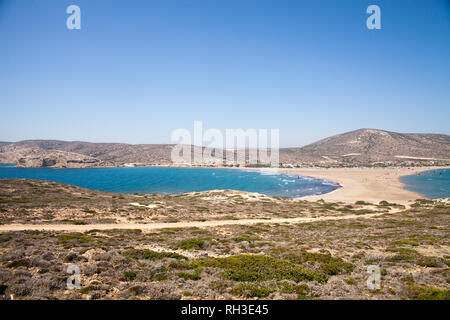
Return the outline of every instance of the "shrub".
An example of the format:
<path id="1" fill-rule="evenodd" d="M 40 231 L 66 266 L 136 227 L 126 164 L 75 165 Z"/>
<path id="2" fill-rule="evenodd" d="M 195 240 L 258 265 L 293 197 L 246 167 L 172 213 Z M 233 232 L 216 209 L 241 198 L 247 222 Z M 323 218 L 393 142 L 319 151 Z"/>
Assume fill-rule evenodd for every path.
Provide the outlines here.
<path id="1" fill-rule="evenodd" d="M 439 258 L 435 257 L 423 256 L 425 257 L 421 257 L 418 261 L 417 264 L 421 266 L 428 267 L 436 268 L 439 267 L 441 261 Z"/>
<path id="2" fill-rule="evenodd" d="M 333 257 L 331 254 L 316 253 L 312 253 L 304 251 L 295 251 L 283 249 L 276 249 L 272 251 L 274 254 L 294 263 L 301 264 L 308 262 L 315 263 L 319 264 L 322 272 L 328 275 L 336 275 L 342 273 L 351 273 L 356 266 L 351 263 L 347 262 L 340 258 Z"/>
<path id="3" fill-rule="evenodd" d="M 298 297 L 298 299 L 302 299 L 303 300 L 307 298 L 307 296 L 310 292 L 310 288 L 305 284 L 296 285 L 286 282 L 281 282 L 279 285 L 281 294 L 282 293 L 291 294 L 296 293 Z"/>
<path id="4" fill-rule="evenodd" d="M 177 247 L 184 250 L 199 249 L 201 248 L 205 240 L 203 239 L 191 238 L 193 239 L 188 239 L 181 241 L 177 244 Z"/>
<path id="5" fill-rule="evenodd" d="M 130 291 L 135 295 L 139 295 L 143 290 L 144 289 L 140 286 L 132 286 L 134 287 L 130 287 L 129 290 Z"/>
<path id="6" fill-rule="evenodd" d="M 137 274 L 135 271 L 125 271 L 123 274 L 126 279 L 130 281 L 132 281 L 136 278 Z"/>
<path id="7" fill-rule="evenodd" d="M 267 297 L 271 292 L 272 294 L 273 290 L 267 287 L 249 283 L 244 283 L 237 286 L 232 289 L 231 293 L 235 295 L 250 298 L 255 297 L 262 298 Z"/>
<path id="8" fill-rule="evenodd" d="M 181 272 L 177 274 L 177 276 L 186 280 L 192 280 L 196 281 L 201 279 L 201 276 L 197 272 L 195 273 Z"/>
<path id="9" fill-rule="evenodd" d="M 379 202 L 379 205 L 384 206 L 389 206 L 390 204 L 390 203 L 384 200 L 383 200 Z"/>
<path id="10" fill-rule="evenodd" d="M 419 246 L 419 243 L 416 241 L 408 239 L 403 239 L 405 240 L 400 240 L 395 242 L 396 245 L 401 245 L 399 246 L 404 245 L 415 246 Z"/>
<path id="11" fill-rule="evenodd" d="M 86 294 L 90 292 L 90 291 L 94 291 L 97 290 L 97 286 L 91 285 L 81 288 L 79 292 L 82 294 Z"/>
<path id="12" fill-rule="evenodd" d="M 188 269 L 192 268 L 189 262 L 185 261 L 176 260 L 178 261 L 174 261 L 169 264 L 169 268 L 179 270 Z"/>
<path id="13" fill-rule="evenodd" d="M 184 256 L 173 252 L 158 252 L 146 249 L 129 249 L 121 254 L 130 259 L 136 260 L 140 260 L 141 259 L 154 261 L 155 260 L 159 260 L 165 258 L 171 258 L 179 260 L 180 259 L 188 259 Z"/>
<path id="14" fill-rule="evenodd" d="M 398 254 L 388 258 L 385 260 L 392 262 L 408 261 L 412 261 L 416 259 L 421 256 L 420 253 L 415 250 L 406 248 L 387 248 L 386 251 L 390 252 L 394 252 L 398 253 Z"/>
<path id="15" fill-rule="evenodd" d="M 238 281 L 250 281 L 273 280 L 292 280 L 296 282 L 305 281 L 317 281 L 321 283 L 327 282 L 328 276 L 322 272 L 303 268 L 293 262 L 281 260 L 276 258 L 260 255 L 241 255 L 237 256 L 231 256 L 224 258 L 212 258 L 194 261 L 190 265 L 195 268 L 202 267 L 214 267 L 226 270 L 222 276 L 227 279 Z"/>
<path id="16" fill-rule="evenodd" d="M 1 284 L 0 285 L 0 295 L 3 295 L 8 287 L 7 285 Z"/>
<path id="17" fill-rule="evenodd" d="M 433 200 L 425 199 L 416 199 L 416 203 L 423 204 L 433 204 L 434 202 Z"/>
<path id="18" fill-rule="evenodd" d="M 227 287 L 228 286 L 224 283 L 219 281 L 213 281 L 209 284 L 209 288 L 213 290 L 216 290 L 220 292 L 224 292 Z"/>
<path id="19" fill-rule="evenodd" d="M 405 276 L 400 280 L 402 280 L 411 286 L 411 284 L 412 286 L 415 282 L 414 278 L 412 274 L 409 274 Z"/>
<path id="20" fill-rule="evenodd" d="M 154 276 L 154 280 L 159 281 L 167 280 L 169 277 L 170 276 L 166 273 L 159 273 Z"/>
<path id="21" fill-rule="evenodd" d="M 411 299 L 420 300 L 450 300 L 450 290 L 437 288 L 428 286 L 417 286 L 413 285 L 409 287 L 410 291 L 410 297 Z"/>
<path id="22" fill-rule="evenodd" d="M 69 253 L 64 259 L 65 262 L 70 262 L 74 261 L 77 257 L 77 254 L 75 253 Z"/>
<path id="23" fill-rule="evenodd" d="M 358 201 L 356 201 L 355 204 L 358 205 L 372 205 L 372 203 L 367 202 L 360 200 Z"/>
<path id="24" fill-rule="evenodd" d="M 250 238 L 244 237 L 237 237 L 233 239 L 235 240 L 233 241 L 237 242 L 241 242 L 245 241 L 249 243 L 253 242 L 252 241 Z"/>
<path id="25" fill-rule="evenodd" d="M 58 235 L 58 239 L 63 242 L 72 241 L 72 240 L 76 240 L 83 243 L 93 241 L 93 239 L 91 236 L 87 236 L 80 234 L 61 234 L 63 235 Z"/>
<path id="26" fill-rule="evenodd" d="M 26 259 L 20 259 L 11 262 L 6 265 L 7 268 L 11 268 L 26 267 L 26 268 L 29 267 L 30 264 L 28 260 Z"/>

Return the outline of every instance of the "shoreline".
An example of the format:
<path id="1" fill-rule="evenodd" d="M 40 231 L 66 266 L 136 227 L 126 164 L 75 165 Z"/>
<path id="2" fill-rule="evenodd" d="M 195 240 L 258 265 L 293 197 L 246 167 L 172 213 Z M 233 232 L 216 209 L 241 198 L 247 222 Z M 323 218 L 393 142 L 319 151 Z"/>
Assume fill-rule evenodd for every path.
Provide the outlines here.
<path id="1" fill-rule="evenodd" d="M 194 166 L 188 167 L 161 165 L 154 165 L 152 166 L 138 166 L 134 167 L 182 168 L 225 169 L 251 171 L 268 172 L 313 178 L 330 182 L 338 185 L 339 187 L 327 193 L 293 198 L 296 200 L 303 200 L 316 201 L 322 199 L 328 201 L 337 201 L 351 203 L 358 201 L 369 201 L 377 203 L 381 201 L 387 201 L 405 205 L 419 198 L 427 198 L 418 193 L 405 189 L 405 184 L 400 181 L 401 177 L 408 176 L 423 172 L 450 168 L 441 166 L 431 167 L 392 167 L 380 168 L 376 167 L 370 168 L 322 168 L 318 167 L 300 168 L 262 168 L 240 167 L 216 167 Z M 122 166 L 118 166 L 110 168 L 123 168 Z"/>
<path id="2" fill-rule="evenodd" d="M 298 199 L 316 201 L 322 199 L 328 201 L 354 202 L 362 200 L 376 202 L 384 201 L 393 202 L 404 205 L 412 202 L 419 198 L 427 198 L 420 194 L 406 189 L 405 184 L 400 181 L 401 177 L 434 170 L 445 169 L 450 169 L 450 167 L 408 167 L 404 168 L 343 168 L 323 169 L 313 168 L 291 169 L 280 169 L 279 173 L 296 174 L 331 181 L 340 185 L 342 187 L 325 194 L 302 197 Z"/>

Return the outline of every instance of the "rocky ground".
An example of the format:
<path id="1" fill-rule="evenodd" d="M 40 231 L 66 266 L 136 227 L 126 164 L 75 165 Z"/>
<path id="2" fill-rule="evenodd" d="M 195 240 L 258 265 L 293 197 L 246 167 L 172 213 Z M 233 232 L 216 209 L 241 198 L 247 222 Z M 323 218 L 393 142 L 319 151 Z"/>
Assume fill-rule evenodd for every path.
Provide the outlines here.
<path id="1" fill-rule="evenodd" d="M 0 221 L 2 227 L 19 223 L 40 227 L 57 223 L 69 226 L 103 223 L 112 225 L 109 230 L 91 230 L 84 232 L 20 231 L 0 233 L 0 298 L 5 299 L 306 299 L 450 299 L 450 274 L 449 223 L 450 205 L 448 201 L 417 200 L 406 207 L 389 203 L 337 203 L 297 201 L 229 191 L 186 194 L 177 196 L 149 195 L 124 195 L 99 192 L 51 182 L 14 179 L 0 181 Z M 244 219 L 263 218 L 268 222 L 251 225 L 229 225 L 204 228 L 166 228 L 149 231 L 134 229 L 127 230 L 115 228 L 115 224 L 137 222 L 145 224 L 167 222 L 168 226 L 174 221 Z M 315 220 L 307 223 L 274 223 L 269 220 L 281 217 L 319 217 L 334 215 L 343 217 L 351 213 L 357 218 L 328 221 Z M 81 273 L 81 288 L 72 290 L 67 290 L 68 268 L 72 265 L 79 266 Z M 379 289 L 369 289 L 366 283 L 368 266 L 378 266 L 381 274 L 381 285 Z"/>

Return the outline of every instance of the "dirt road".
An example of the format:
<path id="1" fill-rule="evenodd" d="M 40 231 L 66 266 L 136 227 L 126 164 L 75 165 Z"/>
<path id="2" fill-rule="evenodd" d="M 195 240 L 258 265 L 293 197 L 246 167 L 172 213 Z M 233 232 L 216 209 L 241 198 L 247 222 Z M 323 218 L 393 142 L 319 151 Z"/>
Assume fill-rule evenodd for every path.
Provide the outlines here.
<path id="1" fill-rule="evenodd" d="M 247 225 L 263 223 L 264 224 L 291 223 L 305 223 L 337 220 L 378 217 L 388 212 L 381 212 L 372 214 L 358 215 L 328 216 L 313 218 L 304 217 L 292 218 L 258 219 L 224 220 L 186 222 L 170 223 L 160 223 L 138 224 L 130 223 L 108 224 L 71 225 L 69 224 L 16 224 L 0 225 L 0 232 L 21 231 L 30 230 L 51 231 L 84 232 L 95 229 L 99 230 L 122 229 L 140 229 L 143 231 L 148 231 L 160 229 L 175 228 L 201 228 L 222 226 L 231 225 Z"/>

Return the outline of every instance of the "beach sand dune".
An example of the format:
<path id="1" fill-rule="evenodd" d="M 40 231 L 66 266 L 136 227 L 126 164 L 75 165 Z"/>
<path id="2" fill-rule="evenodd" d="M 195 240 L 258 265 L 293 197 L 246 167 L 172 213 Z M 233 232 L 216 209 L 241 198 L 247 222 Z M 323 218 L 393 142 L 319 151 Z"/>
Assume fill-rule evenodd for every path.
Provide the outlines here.
<path id="1" fill-rule="evenodd" d="M 320 168 L 288 169 L 279 169 L 279 172 L 323 179 L 340 184 L 343 187 L 331 192 L 323 195 L 302 197 L 301 199 L 314 201 L 321 199 L 328 201 L 332 201 L 355 202 L 359 200 L 378 203 L 383 200 L 400 204 L 408 204 L 416 199 L 424 197 L 414 192 L 404 189 L 404 184 L 398 179 L 402 176 L 416 174 L 424 171 L 442 168 L 443 167 L 415 167 L 413 168 L 332 168 L 328 169 Z"/>

